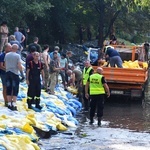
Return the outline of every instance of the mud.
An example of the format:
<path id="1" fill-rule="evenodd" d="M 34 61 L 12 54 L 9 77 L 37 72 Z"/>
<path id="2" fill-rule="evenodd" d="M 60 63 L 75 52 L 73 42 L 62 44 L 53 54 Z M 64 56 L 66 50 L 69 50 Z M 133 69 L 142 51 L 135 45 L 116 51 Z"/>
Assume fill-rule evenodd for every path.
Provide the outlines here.
<path id="1" fill-rule="evenodd" d="M 142 107 L 140 100 L 131 102 L 110 100 L 105 102 L 104 115 L 101 127 L 97 127 L 97 120 L 95 117 L 93 125 L 89 125 L 89 116 L 88 112 L 82 112 L 77 115 L 77 119 L 78 119 L 80 123 L 78 127 L 74 129 L 68 129 L 68 131 L 63 133 L 59 133 L 53 136 L 47 140 L 40 140 L 39 143 L 41 145 L 41 149 L 46 150 L 97 150 L 101 149 L 106 150 L 124 150 L 129 149 L 134 150 L 145 150 L 149 149 L 150 143 L 150 127 L 149 114 L 148 116 L 149 111 L 145 111 Z"/>

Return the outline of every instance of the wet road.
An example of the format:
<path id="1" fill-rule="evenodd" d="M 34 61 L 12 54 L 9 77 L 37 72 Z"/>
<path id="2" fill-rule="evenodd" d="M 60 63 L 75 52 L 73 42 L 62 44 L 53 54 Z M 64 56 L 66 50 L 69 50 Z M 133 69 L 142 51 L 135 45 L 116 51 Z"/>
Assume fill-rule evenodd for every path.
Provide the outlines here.
<path id="1" fill-rule="evenodd" d="M 150 133 L 149 135 L 150 129 L 150 121 L 149 119 L 150 115 L 145 113 L 146 111 L 143 110 L 141 103 L 141 101 L 134 101 L 130 102 L 117 100 L 105 101 L 104 116 L 102 120 L 102 125 L 101 127 L 97 127 L 97 121 L 95 118 L 95 122 L 93 126 L 89 125 L 89 115 L 87 112 L 81 113 L 78 114 L 77 117 L 80 123 L 77 129 L 68 129 L 67 134 L 64 134 L 60 133 L 47 140 L 43 140 L 39 141 L 39 142 L 45 150 L 79 150 L 77 149 L 84 150 L 97 150 L 101 149 L 108 150 L 124 150 L 129 149 L 134 150 L 134 148 L 138 150 L 138 146 L 140 146 L 139 150 L 147 150 L 150 145 Z M 120 146 L 120 148 L 118 148 L 118 143 Z M 142 147 L 139 145 L 143 145 Z"/>

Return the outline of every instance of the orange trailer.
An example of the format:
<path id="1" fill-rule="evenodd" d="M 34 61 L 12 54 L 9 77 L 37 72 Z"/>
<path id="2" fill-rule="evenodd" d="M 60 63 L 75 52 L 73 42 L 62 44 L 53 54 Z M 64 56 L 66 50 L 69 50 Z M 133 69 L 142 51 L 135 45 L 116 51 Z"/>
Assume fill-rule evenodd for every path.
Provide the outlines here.
<path id="1" fill-rule="evenodd" d="M 144 94 L 145 84 L 147 80 L 148 76 L 148 69 L 140 68 L 142 69 L 127 68 L 123 68 L 107 67 L 103 67 L 103 74 L 106 79 L 110 89 L 111 95 L 122 95 L 132 97 L 136 97 L 140 98 L 145 95 Z M 135 47 L 130 48 L 126 46 L 125 48 L 120 48 L 120 52 L 119 50 L 121 57 L 127 56 L 123 54 L 125 54 L 126 53 L 125 49 L 127 50 L 131 49 L 130 50 L 128 53 L 128 56 L 130 56 L 130 60 L 134 61 L 134 60 L 138 58 L 136 50 L 138 48 L 134 46 Z M 96 68 L 99 66 L 93 66 L 93 69 L 96 70 Z M 123 58 L 121 59 L 126 60 L 126 58 Z M 117 49 L 116 47 L 115 49 Z"/>

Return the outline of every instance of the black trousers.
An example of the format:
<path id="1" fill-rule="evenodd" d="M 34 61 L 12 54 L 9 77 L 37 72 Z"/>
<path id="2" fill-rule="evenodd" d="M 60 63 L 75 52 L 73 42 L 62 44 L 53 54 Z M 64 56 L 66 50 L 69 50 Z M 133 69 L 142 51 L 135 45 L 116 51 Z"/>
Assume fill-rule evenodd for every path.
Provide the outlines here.
<path id="1" fill-rule="evenodd" d="M 92 118 L 96 115 L 95 114 L 97 108 L 97 117 L 101 117 L 100 118 L 103 116 L 104 102 L 105 94 L 100 94 L 98 95 L 90 95 L 90 118 Z"/>
<path id="2" fill-rule="evenodd" d="M 30 80 L 29 83 L 30 81 L 28 88 L 27 96 L 30 97 L 32 97 L 34 100 L 34 96 L 35 97 L 39 98 L 41 94 L 41 84 L 40 80 L 36 79 L 38 80 Z"/>

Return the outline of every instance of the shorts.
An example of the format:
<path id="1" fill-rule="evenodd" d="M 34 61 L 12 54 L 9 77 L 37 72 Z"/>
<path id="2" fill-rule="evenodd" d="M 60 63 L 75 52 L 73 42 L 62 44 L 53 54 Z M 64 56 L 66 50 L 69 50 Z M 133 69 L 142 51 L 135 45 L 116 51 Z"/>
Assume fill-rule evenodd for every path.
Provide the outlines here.
<path id="1" fill-rule="evenodd" d="M 6 86 L 6 74 L 0 74 L 1 79 L 3 87 L 4 86 Z"/>
<path id="2" fill-rule="evenodd" d="M 12 95 L 13 96 L 17 96 L 19 91 L 19 76 L 9 71 L 10 72 L 6 72 L 6 84 L 7 94 L 8 96 Z"/>

